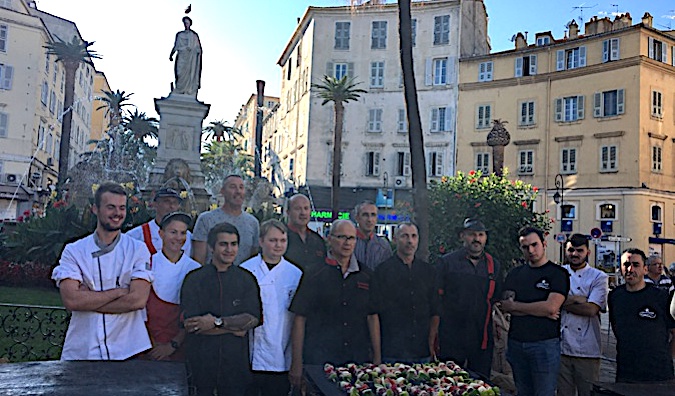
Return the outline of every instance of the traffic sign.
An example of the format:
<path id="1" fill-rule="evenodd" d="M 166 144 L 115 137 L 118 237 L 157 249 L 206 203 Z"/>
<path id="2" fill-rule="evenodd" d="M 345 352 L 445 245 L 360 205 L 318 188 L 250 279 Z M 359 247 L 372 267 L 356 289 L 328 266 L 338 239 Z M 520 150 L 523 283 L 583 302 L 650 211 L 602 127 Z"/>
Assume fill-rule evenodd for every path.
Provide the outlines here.
<path id="1" fill-rule="evenodd" d="M 599 238 L 602 236 L 602 232 L 598 227 L 591 229 L 590 234 L 593 238 Z"/>
<path id="2" fill-rule="evenodd" d="M 608 241 L 615 242 L 631 242 L 632 240 L 632 238 L 628 237 L 612 236 L 608 236 L 607 239 Z"/>
<path id="3" fill-rule="evenodd" d="M 555 235 L 555 240 L 560 243 L 561 243 L 565 242 L 567 238 L 565 234 L 561 233 L 559 233 Z"/>

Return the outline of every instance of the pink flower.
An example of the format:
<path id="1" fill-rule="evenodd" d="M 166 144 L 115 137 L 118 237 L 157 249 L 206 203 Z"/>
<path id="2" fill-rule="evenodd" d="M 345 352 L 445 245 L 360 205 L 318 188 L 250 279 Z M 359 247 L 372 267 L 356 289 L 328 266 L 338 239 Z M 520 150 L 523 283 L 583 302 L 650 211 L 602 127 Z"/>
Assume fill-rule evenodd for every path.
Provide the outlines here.
<path id="1" fill-rule="evenodd" d="M 474 170 L 472 170 L 468 172 L 469 176 L 474 176 L 476 173 L 476 171 Z"/>

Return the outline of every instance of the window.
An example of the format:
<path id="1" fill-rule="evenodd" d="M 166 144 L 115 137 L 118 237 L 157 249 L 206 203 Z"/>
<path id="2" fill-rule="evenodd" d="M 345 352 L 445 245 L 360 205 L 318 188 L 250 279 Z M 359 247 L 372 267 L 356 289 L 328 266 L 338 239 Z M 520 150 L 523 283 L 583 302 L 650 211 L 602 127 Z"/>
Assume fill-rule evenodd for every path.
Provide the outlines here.
<path id="1" fill-rule="evenodd" d="M 573 174 L 577 172 L 577 148 L 563 148 L 561 151 L 561 165 L 560 172 L 566 174 Z"/>
<path id="2" fill-rule="evenodd" d="M 338 80 L 346 76 L 351 77 L 353 73 L 353 63 L 339 62 L 334 63 L 329 61 L 327 68 L 327 74 L 333 76 Z"/>
<path id="3" fill-rule="evenodd" d="M 662 147 L 658 146 L 652 146 L 652 167 L 651 165 L 652 172 L 655 172 L 660 173 L 662 170 Z"/>
<path id="4" fill-rule="evenodd" d="M 476 154 L 475 165 L 475 170 L 477 171 L 481 171 L 484 175 L 489 173 L 490 171 L 490 154 L 486 152 L 481 152 Z"/>
<path id="5" fill-rule="evenodd" d="M 0 64 L 0 90 L 11 90 L 12 86 L 13 74 L 13 68 L 12 66 Z"/>
<path id="6" fill-rule="evenodd" d="M 399 109 L 398 112 L 398 124 L 397 131 L 403 133 L 407 132 L 408 128 L 408 123 L 405 109 Z"/>
<path id="7" fill-rule="evenodd" d="M 291 79 L 292 71 L 292 57 L 293 56 L 289 57 L 286 68 L 286 79 L 289 80 Z M 81 73 L 80 76 L 81 78 Z"/>
<path id="8" fill-rule="evenodd" d="M 52 90 L 50 94 L 49 107 L 50 113 L 55 114 L 57 100 L 56 102 L 56 95 L 54 91 Z"/>
<path id="9" fill-rule="evenodd" d="M 492 114 L 491 109 L 491 105 L 487 104 L 477 106 L 476 117 L 476 129 L 490 128 L 492 119 L 491 116 Z"/>
<path id="10" fill-rule="evenodd" d="M 60 123 L 63 115 L 63 105 L 61 101 L 59 99 L 58 101 L 56 111 L 57 111 L 56 115 L 57 117 L 57 121 Z"/>
<path id="11" fill-rule="evenodd" d="M 451 130 L 451 109 L 448 107 L 439 107 L 431 109 L 431 121 L 430 132 L 443 132 Z"/>
<path id="12" fill-rule="evenodd" d="M 57 77 L 58 73 L 58 64 L 55 64 L 53 70 L 53 74 L 52 83 L 55 84 L 56 84 Z"/>
<path id="13" fill-rule="evenodd" d="M 522 175 L 526 174 L 530 175 L 534 173 L 533 161 L 534 155 L 534 150 L 520 150 L 518 154 L 518 174 Z"/>
<path id="14" fill-rule="evenodd" d="M 556 59 L 557 61 L 557 71 L 561 70 L 572 69 L 586 66 L 586 49 L 585 46 L 564 50 L 558 50 Z"/>
<path id="15" fill-rule="evenodd" d="M 662 222 L 662 209 L 660 205 L 656 203 L 652 203 L 651 208 L 651 221 L 654 222 Z"/>
<path id="16" fill-rule="evenodd" d="M 0 113 L 0 137 L 4 138 L 8 136 L 8 119 L 9 117 L 7 113 L 1 112 Z"/>
<path id="17" fill-rule="evenodd" d="M 533 75 L 537 75 L 537 55 L 528 55 L 530 56 L 519 57 L 515 59 L 515 77 L 519 77 Z"/>
<path id="18" fill-rule="evenodd" d="M 442 176 L 444 167 L 443 166 L 444 159 L 444 155 L 443 151 L 430 151 L 428 157 L 427 155 L 429 167 L 428 172 L 429 176 L 434 177 L 438 177 Z"/>
<path id="19" fill-rule="evenodd" d="M 46 57 L 45 66 L 45 70 L 46 74 L 49 74 L 50 57 L 47 53 Z"/>
<path id="20" fill-rule="evenodd" d="M 550 44 L 550 37 L 548 36 L 543 36 L 541 37 L 537 37 L 536 41 L 536 45 L 538 46 L 542 46 Z"/>
<path id="21" fill-rule="evenodd" d="M 667 46 L 663 42 L 650 37 L 648 40 L 648 54 L 649 58 L 666 63 L 667 63 Z"/>
<path id="22" fill-rule="evenodd" d="M 290 158 L 289 161 L 289 175 L 292 180 L 294 176 L 294 158 Z"/>
<path id="23" fill-rule="evenodd" d="M 48 96 L 49 94 L 48 89 L 48 85 L 46 81 L 43 81 L 41 91 L 41 100 L 42 104 L 46 106 L 48 103 Z"/>
<path id="24" fill-rule="evenodd" d="M 387 31 L 387 21 L 372 21 L 371 42 L 371 49 L 386 49 Z"/>
<path id="25" fill-rule="evenodd" d="M 7 45 L 8 39 L 7 41 L 8 33 L 8 26 L 4 24 L 0 24 L 0 52 L 6 52 L 7 50 Z"/>
<path id="26" fill-rule="evenodd" d="M 487 62 L 483 62 L 479 64 L 479 72 L 478 81 L 481 82 L 488 81 L 492 81 L 493 77 L 493 63 L 494 62 L 491 61 Z"/>
<path id="27" fill-rule="evenodd" d="M 614 61 L 620 59 L 620 38 L 612 38 L 614 39 L 603 40 L 603 62 Z"/>
<path id="28" fill-rule="evenodd" d="M 624 90 L 622 89 L 608 91 L 595 93 L 594 96 L 594 117 L 607 117 L 619 115 L 624 113 Z"/>
<path id="29" fill-rule="evenodd" d="M 53 136 L 51 132 L 49 132 L 46 137 L 46 141 L 45 150 L 48 154 L 51 154 L 53 149 Z"/>
<path id="30" fill-rule="evenodd" d="M 609 172 L 617 170 L 617 166 L 618 150 L 617 146 L 613 145 L 601 146 L 600 159 L 600 172 Z"/>
<path id="31" fill-rule="evenodd" d="M 53 156 L 56 162 L 57 163 L 58 163 L 60 156 L 60 139 L 57 138 L 54 145 L 54 151 L 52 156 Z"/>
<path id="32" fill-rule="evenodd" d="M 335 22 L 335 40 L 334 49 L 348 50 L 350 46 L 350 22 Z"/>
<path id="33" fill-rule="evenodd" d="M 379 176 L 380 172 L 380 152 L 368 151 L 366 154 L 366 169 L 365 176 Z"/>
<path id="34" fill-rule="evenodd" d="M 525 101 L 520 103 L 519 125 L 524 126 L 531 125 L 535 124 L 535 101 Z"/>
<path id="35" fill-rule="evenodd" d="M 410 159 L 410 151 L 398 151 L 397 154 L 397 163 L 396 176 L 410 176 L 411 172 Z"/>
<path id="36" fill-rule="evenodd" d="M 376 88 L 382 88 L 384 84 L 383 82 L 384 78 L 384 61 L 378 61 L 376 62 L 371 62 L 370 73 L 370 86 Z"/>
<path id="37" fill-rule="evenodd" d="M 450 20 L 450 15 L 443 15 L 441 16 L 436 16 L 434 19 L 434 35 L 433 44 L 436 45 L 449 44 Z"/>
<path id="38" fill-rule="evenodd" d="M 382 119 L 383 109 L 370 109 L 369 112 L 368 128 L 368 132 L 382 132 Z"/>
<path id="39" fill-rule="evenodd" d="M 433 85 L 447 85 L 447 70 L 448 58 L 440 58 L 438 59 L 433 59 Z"/>
<path id="40" fill-rule="evenodd" d="M 662 93 L 658 91 L 652 91 L 652 104 L 651 108 L 652 108 L 651 114 L 653 117 L 662 118 L 663 114 L 662 109 Z"/>
<path id="41" fill-rule="evenodd" d="M 584 118 L 584 96 L 570 96 L 572 97 L 559 98 L 555 99 L 555 122 L 573 122 Z"/>
<path id="42" fill-rule="evenodd" d="M 417 24 L 417 19 L 413 18 L 411 20 L 412 41 L 412 46 L 414 47 L 416 44 Z"/>
<path id="43" fill-rule="evenodd" d="M 598 220 L 617 220 L 616 212 L 617 213 L 616 209 L 616 205 L 612 203 L 603 203 L 598 206 L 598 211 L 597 215 Z"/>

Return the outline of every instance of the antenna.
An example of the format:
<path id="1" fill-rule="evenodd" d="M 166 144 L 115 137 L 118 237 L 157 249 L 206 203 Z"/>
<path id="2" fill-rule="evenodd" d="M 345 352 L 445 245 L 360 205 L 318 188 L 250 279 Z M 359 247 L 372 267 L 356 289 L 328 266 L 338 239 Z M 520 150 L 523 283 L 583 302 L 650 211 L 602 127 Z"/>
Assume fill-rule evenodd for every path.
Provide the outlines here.
<path id="1" fill-rule="evenodd" d="M 580 25 L 583 25 L 584 21 L 583 14 L 584 9 L 589 9 L 593 8 L 597 6 L 597 4 L 596 4 L 592 6 L 585 6 L 586 3 L 583 3 L 578 6 L 571 7 L 573 8 L 573 12 L 575 10 L 579 10 L 580 14 L 579 17 L 580 21 Z"/>
<path id="2" fill-rule="evenodd" d="M 615 7 L 615 16 L 618 16 L 619 14 L 619 4 L 611 4 L 612 7 Z"/>
<path id="3" fill-rule="evenodd" d="M 512 35 L 512 36 L 510 40 L 512 42 L 514 42 L 516 39 L 517 34 L 516 34 Z"/>

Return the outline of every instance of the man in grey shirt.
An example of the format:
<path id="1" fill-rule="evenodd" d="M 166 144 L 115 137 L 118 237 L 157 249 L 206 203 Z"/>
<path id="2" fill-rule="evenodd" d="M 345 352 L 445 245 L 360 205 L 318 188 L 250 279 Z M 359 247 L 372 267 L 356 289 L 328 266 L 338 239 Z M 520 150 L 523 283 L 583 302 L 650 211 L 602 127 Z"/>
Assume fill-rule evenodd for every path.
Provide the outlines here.
<path id="1" fill-rule="evenodd" d="M 354 254 L 358 261 L 366 266 L 373 272 L 379 264 L 392 257 L 392 250 L 389 241 L 385 238 L 378 236 L 375 232 L 378 216 L 378 208 L 372 201 L 364 201 L 355 206 L 355 218 L 357 225 L 357 239 Z"/>
<path id="2" fill-rule="evenodd" d="M 224 179 L 221 191 L 225 202 L 220 208 L 200 214 L 195 225 L 192 236 L 192 258 L 203 265 L 210 261 L 211 253 L 207 247 L 207 237 L 209 232 L 215 225 L 225 222 L 232 224 L 237 228 L 240 236 L 238 253 L 233 264 L 237 266 L 247 259 L 256 255 L 258 251 L 259 222 L 254 216 L 242 210 L 243 203 L 246 193 L 243 180 L 240 175 L 229 175 Z"/>

